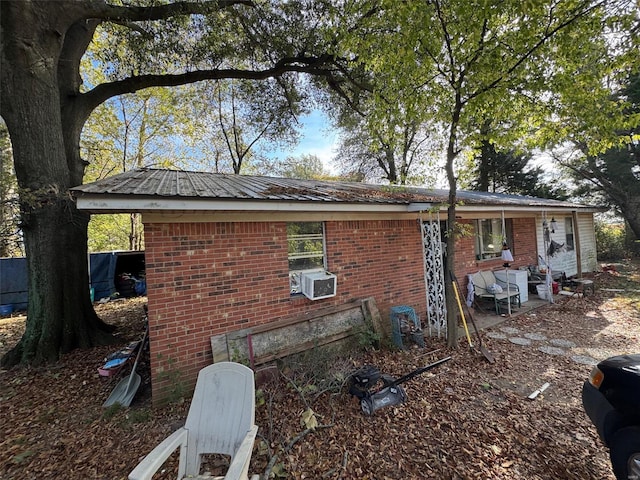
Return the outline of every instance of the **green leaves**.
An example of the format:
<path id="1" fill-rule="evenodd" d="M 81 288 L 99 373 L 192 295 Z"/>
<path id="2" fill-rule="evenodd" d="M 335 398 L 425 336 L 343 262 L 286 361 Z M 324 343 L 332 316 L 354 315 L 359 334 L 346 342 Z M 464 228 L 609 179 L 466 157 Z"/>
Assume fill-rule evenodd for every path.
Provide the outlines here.
<path id="1" fill-rule="evenodd" d="M 375 76 L 373 119 L 392 118 L 397 111 L 416 121 L 434 120 L 445 125 L 454 125 L 458 150 L 469 144 L 464 140 L 476 132 L 479 124 L 487 118 L 510 125 L 513 135 L 503 134 L 504 142 L 527 135 L 539 142 L 560 141 L 556 132 L 558 114 L 583 117 L 583 127 L 591 129 L 616 119 L 614 108 L 601 108 L 606 94 L 604 77 L 619 69 L 624 54 L 612 50 L 602 26 L 604 19 L 613 21 L 612 15 L 588 2 L 572 1 L 551 6 L 542 2 L 495 2 L 486 0 L 473 2 L 451 1 L 416 2 L 365 2 L 359 12 L 362 16 L 341 45 Z"/>

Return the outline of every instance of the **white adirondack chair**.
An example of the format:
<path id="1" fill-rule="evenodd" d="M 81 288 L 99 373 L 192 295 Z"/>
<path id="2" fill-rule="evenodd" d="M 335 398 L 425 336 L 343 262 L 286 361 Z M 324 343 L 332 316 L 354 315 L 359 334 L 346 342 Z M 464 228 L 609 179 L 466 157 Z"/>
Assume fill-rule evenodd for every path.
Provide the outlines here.
<path id="1" fill-rule="evenodd" d="M 254 372 L 246 366 L 232 362 L 219 362 L 204 368 L 199 372 L 195 390 L 185 425 L 168 437 L 150 452 L 129 475 L 130 480 L 149 480 L 176 449 L 180 448 L 178 479 L 189 478 L 215 478 L 231 480 L 247 480 L 249 464 L 258 427 L 254 424 L 255 418 L 255 393 Z M 231 457 L 230 467 L 224 477 L 200 476 L 201 458 L 202 454 L 225 454 Z M 258 476 L 254 475 L 251 480 L 258 480 Z"/>

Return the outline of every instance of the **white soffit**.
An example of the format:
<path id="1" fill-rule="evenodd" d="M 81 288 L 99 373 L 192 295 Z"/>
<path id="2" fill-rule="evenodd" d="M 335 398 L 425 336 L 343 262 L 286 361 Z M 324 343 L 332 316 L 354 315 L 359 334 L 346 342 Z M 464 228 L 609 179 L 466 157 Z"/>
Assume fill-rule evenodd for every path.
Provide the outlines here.
<path id="1" fill-rule="evenodd" d="M 413 212 L 428 211 L 430 210 L 435 206 L 431 203 L 413 202 L 415 203 L 410 203 L 407 207 L 407 211 L 409 212 Z"/>

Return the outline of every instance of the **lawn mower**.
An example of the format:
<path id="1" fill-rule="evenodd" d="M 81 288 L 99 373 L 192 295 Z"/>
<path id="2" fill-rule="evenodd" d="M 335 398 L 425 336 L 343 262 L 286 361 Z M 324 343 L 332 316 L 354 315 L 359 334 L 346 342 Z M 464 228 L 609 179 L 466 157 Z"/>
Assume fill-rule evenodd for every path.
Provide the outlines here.
<path id="1" fill-rule="evenodd" d="M 384 407 L 391 406 L 403 403 L 407 400 L 407 395 L 401 384 L 450 360 L 450 356 L 439 360 L 433 363 L 415 370 L 396 379 L 388 374 L 382 374 L 377 367 L 370 365 L 366 365 L 358 369 L 351 375 L 350 382 L 349 393 L 359 399 L 362 412 L 366 415 L 371 416 L 376 411 Z"/>

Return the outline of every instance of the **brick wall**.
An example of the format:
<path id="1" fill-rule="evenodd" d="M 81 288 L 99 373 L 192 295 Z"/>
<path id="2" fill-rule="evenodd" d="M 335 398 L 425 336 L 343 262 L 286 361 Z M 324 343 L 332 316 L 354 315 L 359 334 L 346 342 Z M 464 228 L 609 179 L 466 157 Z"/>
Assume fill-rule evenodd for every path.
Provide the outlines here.
<path id="1" fill-rule="evenodd" d="M 522 266 L 526 266 L 534 264 L 538 265 L 537 250 L 537 227 L 535 218 L 518 218 L 513 220 L 513 232 L 514 238 L 513 242 L 514 248 L 514 261 L 511 265 L 515 268 Z"/>
<path id="2" fill-rule="evenodd" d="M 154 401 L 162 400 L 177 384 L 188 390 L 193 387 L 198 370 L 212 362 L 210 336 L 243 329 L 294 315 L 361 298 L 374 297 L 384 321 L 388 318 L 390 306 L 411 305 L 423 321 L 426 309 L 420 232 L 416 220 L 368 220 L 325 223 L 328 270 L 337 275 L 337 296 L 314 302 L 301 296 L 291 297 L 289 293 L 286 222 L 145 224 L 145 235 L 153 391 Z M 536 252 L 535 222 L 533 218 L 515 218 L 513 222 L 513 267 L 537 263 Z M 466 274 L 482 270 L 502 268 L 501 259 L 476 261 L 474 235 L 470 234 L 459 239 L 456 251 L 455 271 L 462 288 L 466 290 Z M 463 221 L 472 227 L 473 221 Z"/>
<path id="3" fill-rule="evenodd" d="M 387 315 L 391 306 L 400 305 L 411 305 L 421 318 L 426 309 L 426 297 L 424 288 L 421 237 L 416 220 L 407 221 L 381 220 L 379 221 L 345 222 L 327 222 L 326 229 L 329 270 L 338 275 L 338 304 L 357 298 L 374 297 L 384 319 Z"/>
<path id="4" fill-rule="evenodd" d="M 179 223 L 169 224 L 151 223 L 145 225 L 146 261 L 150 330 L 152 380 L 154 402 L 162 400 L 176 387 L 192 389 L 198 370 L 211 363 L 210 336 L 243 329 L 300 313 L 344 303 L 357 298 L 374 297 L 384 319 L 388 317 L 389 307 L 396 305 L 412 305 L 421 317 L 426 309 L 421 254 L 420 234 L 416 220 L 406 221 L 369 221 L 325 222 L 328 270 L 337 275 L 337 297 L 316 301 L 289 294 L 286 230 L 286 222 L 224 223 Z"/>

